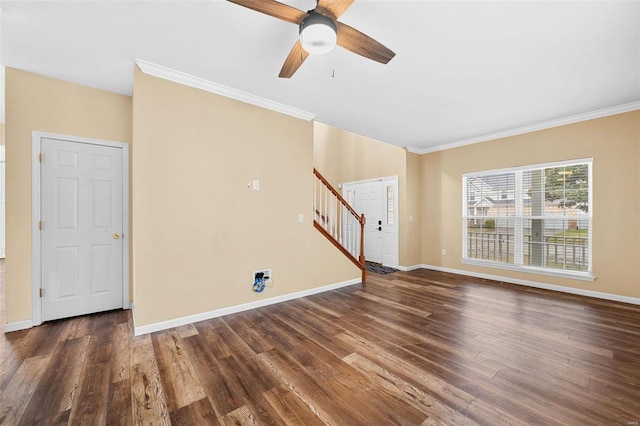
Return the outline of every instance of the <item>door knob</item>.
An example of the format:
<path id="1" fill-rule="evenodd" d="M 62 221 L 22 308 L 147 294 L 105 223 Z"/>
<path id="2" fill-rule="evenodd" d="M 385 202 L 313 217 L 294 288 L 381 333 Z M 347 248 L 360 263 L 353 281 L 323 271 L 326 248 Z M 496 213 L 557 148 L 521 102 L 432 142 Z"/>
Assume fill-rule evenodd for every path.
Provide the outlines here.
<path id="1" fill-rule="evenodd" d="M 381 231 L 382 229 L 382 228 L 380 225 L 378 228 L 378 231 Z"/>
<path id="2" fill-rule="evenodd" d="M 114 240 L 115 238 L 116 240 L 120 238 L 120 234 L 118 233 L 114 233 L 113 236 Z"/>

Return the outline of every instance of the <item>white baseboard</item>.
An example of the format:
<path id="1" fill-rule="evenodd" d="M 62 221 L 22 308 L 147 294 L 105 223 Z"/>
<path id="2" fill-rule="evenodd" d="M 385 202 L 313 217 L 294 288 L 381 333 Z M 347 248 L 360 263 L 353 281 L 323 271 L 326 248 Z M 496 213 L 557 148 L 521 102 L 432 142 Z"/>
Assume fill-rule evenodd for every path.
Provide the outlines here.
<path id="1" fill-rule="evenodd" d="M 537 288 L 567 293 L 601 299 L 627 303 L 636 305 L 640 305 L 640 298 L 619 295 L 576 288 L 537 282 L 506 277 L 463 270 L 430 265 L 424 264 L 420 264 L 421 268 L 450 273 L 498 281 Z"/>
<path id="2" fill-rule="evenodd" d="M 397 268 L 398 270 L 406 272 L 411 271 L 423 268 L 425 266 L 421 264 L 417 264 L 419 265 L 405 266 L 398 266 Z"/>
<path id="3" fill-rule="evenodd" d="M 359 278 L 342 282 L 279 296 L 229 307 L 173 319 L 141 326 L 135 326 L 135 310 L 133 311 L 134 315 L 134 330 L 135 336 L 151 333 L 218 317 L 244 311 L 275 304 L 324 292 L 337 289 L 355 284 L 361 283 L 361 279 Z"/>
<path id="4" fill-rule="evenodd" d="M 23 320 L 25 321 L 21 321 L 6 323 L 4 326 L 4 332 L 7 333 L 26 329 L 31 328 L 33 327 L 33 323 L 32 320 Z"/>

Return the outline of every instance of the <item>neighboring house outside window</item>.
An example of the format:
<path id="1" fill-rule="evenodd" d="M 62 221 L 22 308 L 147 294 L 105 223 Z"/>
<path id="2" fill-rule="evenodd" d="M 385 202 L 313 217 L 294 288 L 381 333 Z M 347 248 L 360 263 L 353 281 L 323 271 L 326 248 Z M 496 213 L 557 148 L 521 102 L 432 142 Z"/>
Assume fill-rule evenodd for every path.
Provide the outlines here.
<path id="1" fill-rule="evenodd" d="M 592 280 L 592 158 L 572 161 L 463 174 L 463 263 L 520 270 Z"/>

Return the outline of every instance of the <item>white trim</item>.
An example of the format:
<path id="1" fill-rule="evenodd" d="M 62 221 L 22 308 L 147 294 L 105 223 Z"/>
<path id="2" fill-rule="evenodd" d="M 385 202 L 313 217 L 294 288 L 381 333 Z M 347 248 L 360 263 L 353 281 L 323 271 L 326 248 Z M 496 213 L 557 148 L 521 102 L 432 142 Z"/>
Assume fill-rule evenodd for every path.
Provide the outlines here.
<path id="1" fill-rule="evenodd" d="M 3 329 L 4 333 L 6 333 L 27 329 L 32 328 L 34 325 L 31 320 L 24 320 L 22 321 L 13 322 L 7 323 L 5 324 Z"/>
<path id="2" fill-rule="evenodd" d="M 355 284 L 361 283 L 361 279 L 358 278 L 342 282 L 315 288 L 273 297 L 261 300 L 223 308 L 197 314 L 159 322 L 142 326 L 135 326 L 135 314 L 134 317 L 134 332 L 135 336 L 151 333 L 218 317 L 231 314 L 279 303 L 337 289 Z"/>
<path id="3" fill-rule="evenodd" d="M 582 272 L 559 269 L 549 269 L 541 267 L 533 267 L 525 265 L 515 265 L 499 262 L 494 262 L 485 260 L 467 259 L 461 259 L 460 262 L 467 265 L 491 268 L 507 270 L 518 272 L 529 273 L 551 276 L 562 278 L 566 278 L 585 281 L 595 281 L 596 277 L 590 272 Z"/>
<path id="4" fill-rule="evenodd" d="M 468 276 L 485 279 L 537 288 L 578 295 L 601 299 L 608 300 L 637 305 L 640 305 L 640 298 L 625 296 L 614 294 L 576 288 L 543 283 L 513 278 L 506 277 L 450 268 L 421 264 L 420 267 L 426 269 Z"/>
<path id="5" fill-rule="evenodd" d="M 584 157 L 586 158 L 570 159 L 553 162 L 542 163 L 522 165 L 497 169 L 481 170 L 463 173 L 463 177 L 475 177 L 479 174 L 486 175 L 498 174 L 530 170 L 535 169 L 541 169 L 553 167 L 557 167 L 569 165 L 569 166 L 593 163 L 594 159 L 593 157 Z M 590 174 L 589 178 L 591 178 Z"/>
<path id="6" fill-rule="evenodd" d="M 358 181 L 354 181 L 346 182 L 339 184 L 339 186 L 359 184 L 366 183 L 370 183 L 380 181 L 391 181 L 395 180 L 396 184 L 398 183 L 398 179 L 399 179 L 397 175 L 393 175 L 395 176 L 390 176 L 375 178 L 362 180 Z"/>
<path id="7" fill-rule="evenodd" d="M 624 113 L 640 109 L 640 101 L 633 102 L 574 115 L 529 125 L 462 140 L 454 142 L 441 144 L 423 148 L 408 146 L 406 148 L 408 152 L 419 154 L 426 154 L 464 146 L 503 138 L 561 126 Z"/>
<path id="8" fill-rule="evenodd" d="M 40 325 L 42 321 L 42 310 L 41 301 L 38 293 L 41 286 L 41 234 L 39 230 L 39 222 L 41 218 L 41 169 L 38 155 L 41 151 L 41 142 L 43 138 L 120 148 L 123 153 L 123 230 L 125 230 L 122 235 L 123 243 L 123 293 L 122 308 L 127 310 L 130 306 L 129 257 L 129 217 L 130 213 L 129 194 L 129 143 L 111 141 L 50 133 L 46 132 L 32 131 L 32 138 L 32 245 L 32 318 L 29 322 L 34 326 Z"/>
<path id="9" fill-rule="evenodd" d="M 159 65 L 140 59 L 134 61 L 143 73 L 184 85 L 226 97 L 257 106 L 281 113 L 308 121 L 312 121 L 316 116 L 315 114 L 267 99 L 223 85 L 195 76 Z"/>
<path id="10" fill-rule="evenodd" d="M 588 281 L 593 281 L 597 278 L 593 275 L 592 253 L 593 215 L 592 209 L 593 179 L 592 173 L 593 165 L 593 158 L 587 158 L 529 165 L 466 173 L 462 174 L 462 255 L 461 264 L 501 269 Z M 467 239 L 470 234 L 468 228 L 469 219 L 493 218 L 492 216 L 480 215 L 469 215 L 469 199 L 467 189 L 469 179 L 479 176 L 506 174 L 514 174 L 515 180 L 515 212 L 513 216 L 503 216 L 514 220 L 514 259 L 513 263 L 480 259 L 468 257 L 468 250 Z M 564 166 L 566 165 L 588 165 L 589 209 L 584 216 L 570 216 L 566 215 L 560 216 L 523 216 L 523 172 Z M 588 266 L 587 271 L 574 271 L 566 269 L 557 269 L 540 266 L 530 266 L 524 264 L 523 253 L 524 238 L 523 233 L 523 221 L 528 219 L 539 219 L 588 220 L 590 231 L 588 237 L 587 256 Z"/>
<path id="11" fill-rule="evenodd" d="M 31 270 L 32 278 L 32 325 L 39 325 L 42 323 L 41 316 L 41 302 L 38 293 L 41 286 L 42 277 L 41 274 L 41 238 L 39 228 L 39 223 L 41 216 L 41 208 L 40 204 L 41 192 L 41 170 L 38 157 L 41 150 L 41 134 L 34 132 L 32 134 L 32 192 L 32 225 L 31 229 L 32 249 Z"/>
<path id="12" fill-rule="evenodd" d="M 398 269 L 401 271 L 407 272 L 415 270 L 420 269 L 423 267 L 421 264 L 416 264 L 418 265 L 406 266 L 397 266 L 396 269 Z"/>

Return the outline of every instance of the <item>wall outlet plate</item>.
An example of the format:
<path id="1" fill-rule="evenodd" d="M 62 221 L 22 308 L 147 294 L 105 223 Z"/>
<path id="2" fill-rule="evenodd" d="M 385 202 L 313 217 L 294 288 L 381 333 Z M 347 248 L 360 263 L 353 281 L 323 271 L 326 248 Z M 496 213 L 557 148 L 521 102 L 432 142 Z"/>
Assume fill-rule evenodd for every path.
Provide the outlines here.
<path id="1" fill-rule="evenodd" d="M 266 283 L 271 283 L 272 281 L 272 270 L 270 269 L 263 269 L 259 270 L 253 271 L 251 285 L 252 283 L 252 286 L 256 279 L 258 273 L 263 273 L 265 277 L 269 277 L 266 281 Z"/>

